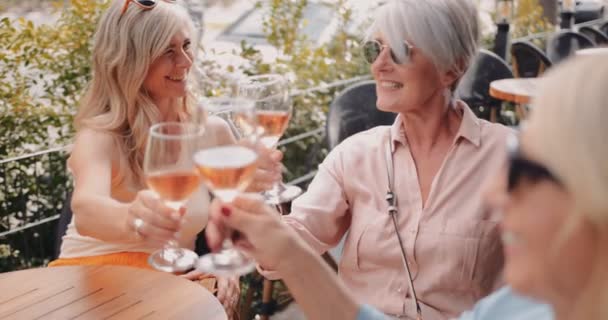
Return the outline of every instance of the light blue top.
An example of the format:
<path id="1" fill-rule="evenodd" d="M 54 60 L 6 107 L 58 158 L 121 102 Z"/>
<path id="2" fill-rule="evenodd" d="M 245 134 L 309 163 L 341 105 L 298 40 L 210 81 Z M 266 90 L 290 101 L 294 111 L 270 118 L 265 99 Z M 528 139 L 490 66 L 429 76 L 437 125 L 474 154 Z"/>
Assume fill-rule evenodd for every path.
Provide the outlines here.
<path id="1" fill-rule="evenodd" d="M 512 292 L 509 287 L 504 287 L 476 303 L 472 310 L 464 312 L 457 320 L 554 320 L 553 312 L 550 306 L 518 295 Z M 382 313 L 368 305 L 364 305 L 360 309 L 356 320 L 384 320 L 389 318 Z"/>

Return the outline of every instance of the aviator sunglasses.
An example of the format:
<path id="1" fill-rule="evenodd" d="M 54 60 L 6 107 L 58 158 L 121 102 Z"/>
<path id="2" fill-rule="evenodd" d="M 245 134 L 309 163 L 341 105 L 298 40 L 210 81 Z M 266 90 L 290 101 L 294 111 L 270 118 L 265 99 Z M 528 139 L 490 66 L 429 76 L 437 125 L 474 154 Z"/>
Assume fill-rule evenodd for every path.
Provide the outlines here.
<path id="1" fill-rule="evenodd" d="M 547 168 L 543 165 L 537 162 L 525 158 L 521 152 L 518 140 L 514 138 L 508 142 L 509 164 L 507 186 L 507 191 L 510 192 L 514 191 L 521 182 L 523 178 L 534 183 L 544 180 L 550 181 L 556 183 L 561 186 L 562 185 L 558 178 Z"/>
<path id="2" fill-rule="evenodd" d="M 149 10 L 154 8 L 157 4 L 159 0 L 125 0 L 125 3 L 123 7 L 121 13 L 121 17 L 125 13 L 128 8 L 129 4 L 132 2 L 139 6 L 142 10 Z M 163 1 L 171 3 L 175 3 L 177 1 L 175 0 L 163 0 Z"/>
<path id="3" fill-rule="evenodd" d="M 403 60 L 398 58 L 388 45 L 381 44 L 378 40 L 369 40 L 364 43 L 362 48 L 365 59 L 369 64 L 373 64 L 384 49 L 388 49 L 392 60 L 398 64 L 404 64 L 409 62 L 412 52 L 413 46 L 405 41 L 403 41 L 405 57 Z"/>

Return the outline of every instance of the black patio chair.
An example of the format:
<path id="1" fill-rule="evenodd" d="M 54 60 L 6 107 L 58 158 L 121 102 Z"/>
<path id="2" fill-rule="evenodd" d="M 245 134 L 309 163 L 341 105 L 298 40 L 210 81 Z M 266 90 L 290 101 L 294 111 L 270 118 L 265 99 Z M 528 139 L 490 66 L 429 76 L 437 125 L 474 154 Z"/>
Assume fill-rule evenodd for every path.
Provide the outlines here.
<path id="1" fill-rule="evenodd" d="M 72 193 L 70 190 L 67 195 L 61 210 L 59 220 L 55 230 L 54 249 L 52 261 L 59 257 L 62 241 L 63 236 L 66 234 L 67 228 L 72 218 L 72 212 L 71 205 Z"/>
<path id="2" fill-rule="evenodd" d="M 608 36 L 608 22 L 605 22 L 604 24 L 599 27 L 599 30 L 604 33 L 604 35 Z"/>
<path id="3" fill-rule="evenodd" d="M 349 86 L 343 90 L 331 103 L 327 119 L 326 134 L 329 148 L 332 149 L 342 141 L 353 134 L 381 125 L 390 125 L 395 121 L 396 113 L 385 112 L 378 110 L 376 106 L 376 90 L 374 81 L 366 81 Z"/>
<path id="4" fill-rule="evenodd" d="M 579 32 L 594 41 L 596 45 L 608 45 L 608 35 L 605 34 L 597 29 L 594 28 L 589 26 L 584 26 L 580 28 L 579 27 Z"/>
<path id="5" fill-rule="evenodd" d="M 578 50 L 595 46 L 594 41 L 582 34 L 570 31 L 560 31 L 552 36 L 547 45 L 547 55 L 553 64 L 557 64 L 568 57 L 573 54 Z"/>
<path id="6" fill-rule="evenodd" d="M 510 50 L 512 61 L 513 72 L 516 78 L 527 78 L 540 76 L 545 70 L 549 68 L 552 64 L 548 57 L 544 54 L 542 50 L 530 42 L 524 41 L 519 41 L 512 44 Z"/>
<path id="7" fill-rule="evenodd" d="M 471 65 L 460 81 L 455 91 L 455 96 L 464 101 L 480 116 L 494 122 L 497 120 L 497 115 L 502 103 L 500 100 L 491 97 L 489 93 L 490 83 L 495 80 L 509 78 L 513 78 L 513 73 L 505 61 L 494 53 L 487 50 L 481 49 Z"/>

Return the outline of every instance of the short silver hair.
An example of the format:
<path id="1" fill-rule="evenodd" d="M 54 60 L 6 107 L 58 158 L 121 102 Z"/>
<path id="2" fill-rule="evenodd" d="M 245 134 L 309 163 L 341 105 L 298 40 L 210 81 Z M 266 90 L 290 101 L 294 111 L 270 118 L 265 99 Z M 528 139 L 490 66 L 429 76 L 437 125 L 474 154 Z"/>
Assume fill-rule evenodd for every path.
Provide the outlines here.
<path id="1" fill-rule="evenodd" d="M 397 58 L 405 59 L 405 52 L 403 43 L 404 39 L 431 59 L 438 69 L 444 71 L 458 71 L 462 76 L 477 53 L 479 39 L 478 10 L 472 0 L 391 0 L 378 9 L 375 19 L 368 32 L 366 39 L 372 39 L 376 34 L 380 33 L 384 36 Z"/>

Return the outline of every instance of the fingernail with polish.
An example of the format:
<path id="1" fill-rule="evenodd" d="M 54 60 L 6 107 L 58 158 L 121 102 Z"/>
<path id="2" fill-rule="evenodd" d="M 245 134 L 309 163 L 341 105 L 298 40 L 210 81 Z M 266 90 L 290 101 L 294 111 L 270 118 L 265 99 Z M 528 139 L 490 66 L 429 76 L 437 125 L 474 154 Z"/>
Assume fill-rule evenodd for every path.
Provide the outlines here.
<path id="1" fill-rule="evenodd" d="M 230 208 L 224 206 L 221 208 L 221 212 L 225 217 L 229 217 L 231 215 L 231 211 Z"/>

